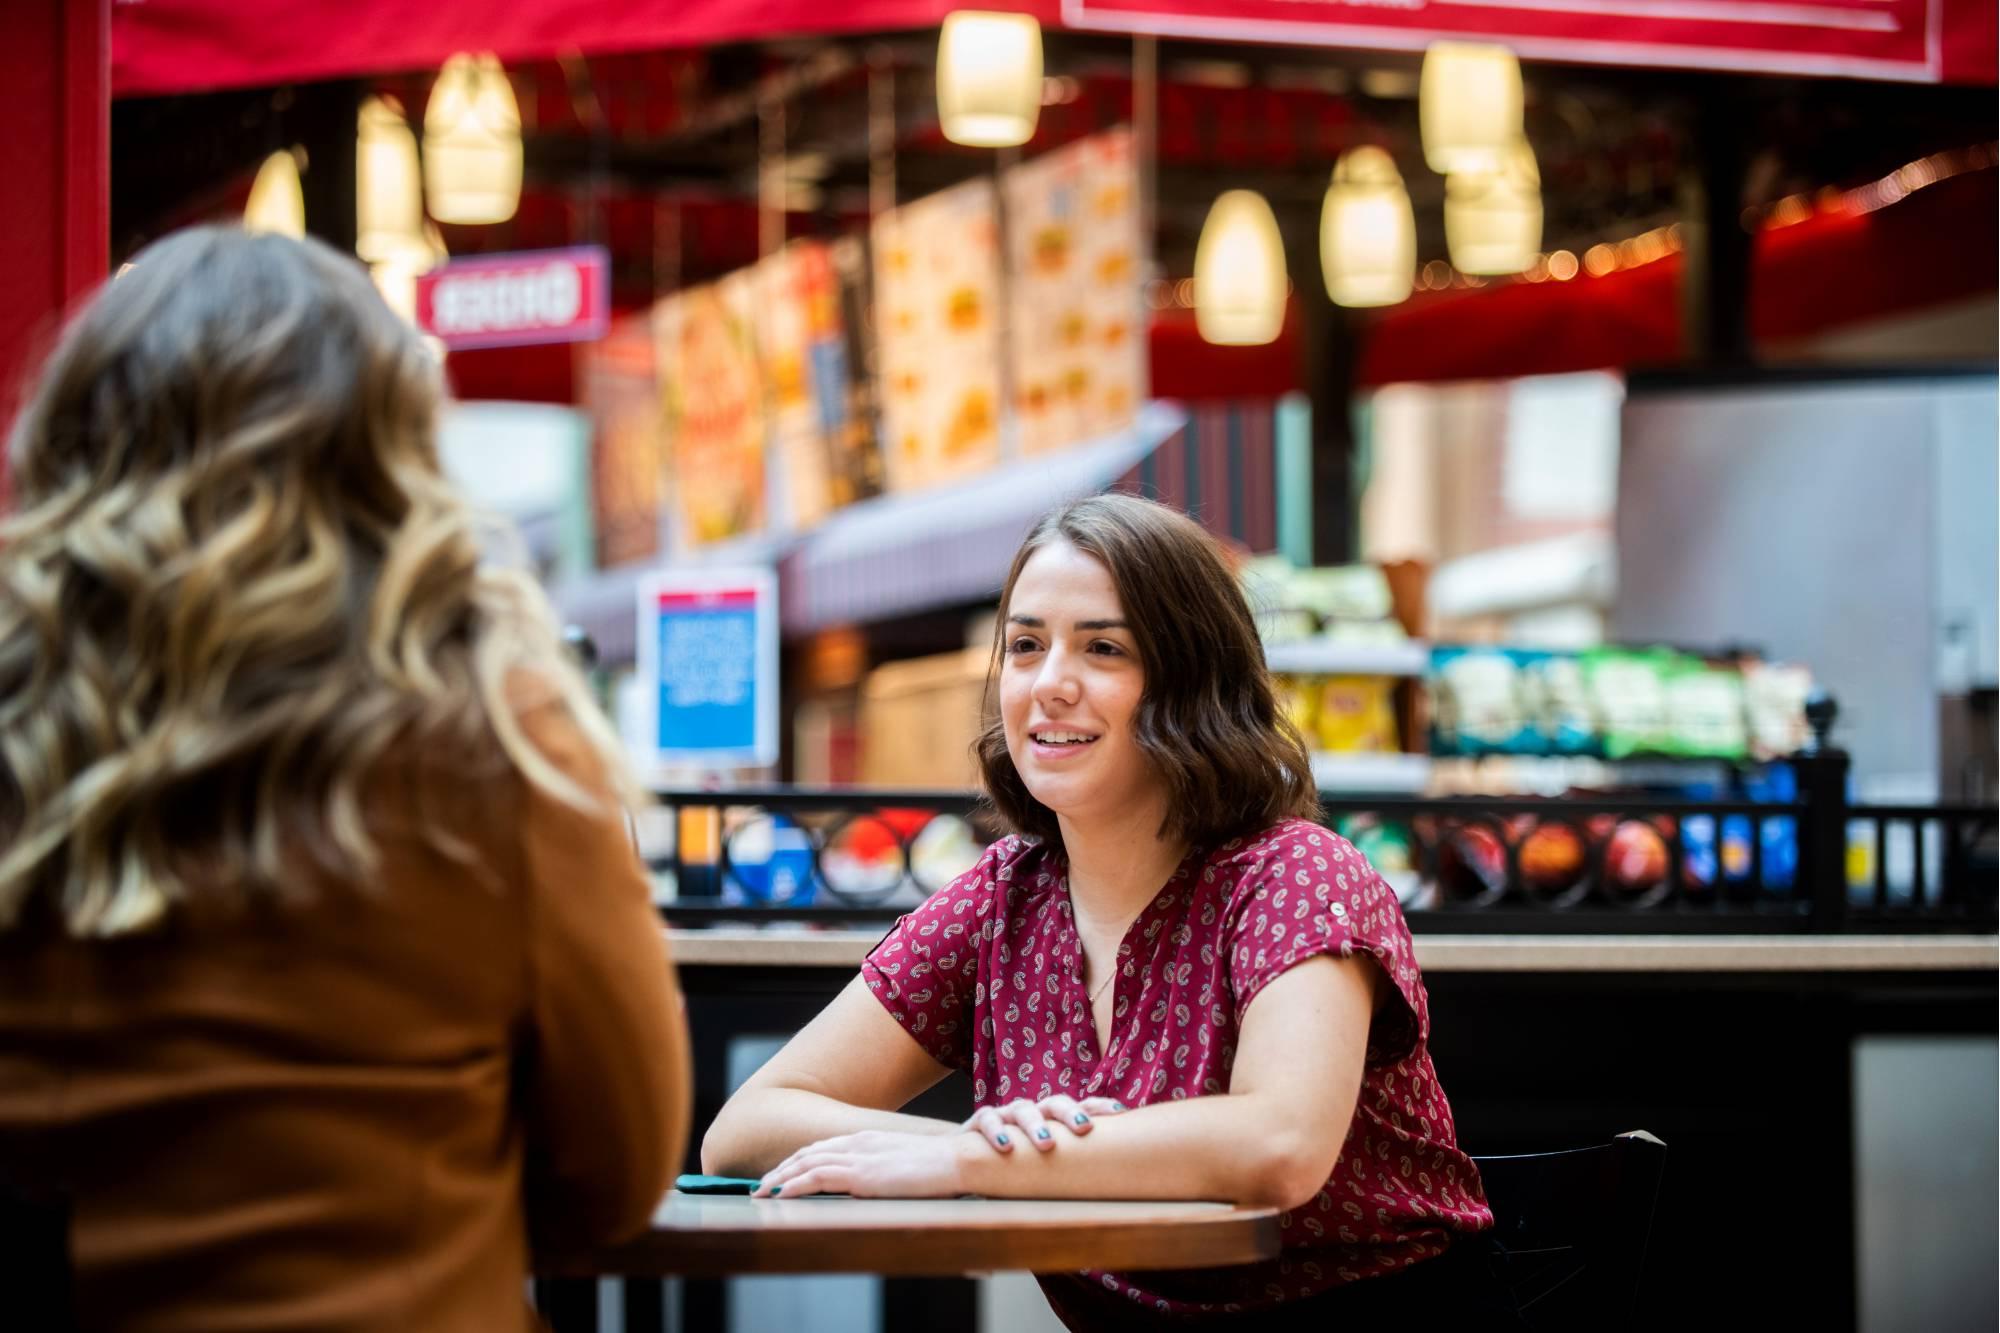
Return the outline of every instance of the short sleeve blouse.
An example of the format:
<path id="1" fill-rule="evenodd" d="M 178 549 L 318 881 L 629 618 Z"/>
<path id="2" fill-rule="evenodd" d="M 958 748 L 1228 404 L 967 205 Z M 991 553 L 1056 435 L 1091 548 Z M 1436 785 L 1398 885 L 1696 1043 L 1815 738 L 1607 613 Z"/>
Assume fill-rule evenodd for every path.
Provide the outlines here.
<path id="1" fill-rule="evenodd" d="M 1060 853 L 1034 840 L 1010 836 L 990 846 L 976 865 L 900 921 L 862 963 L 863 981 L 891 1015 L 940 1063 L 969 1074 L 978 1106 L 1056 1094 L 1117 1096 L 1129 1106 L 1227 1092 L 1243 1015 L 1264 985 L 1315 955 L 1368 955 L 1394 985 L 1374 1016 L 1357 1110 L 1341 1155 L 1321 1192 L 1281 1218 L 1284 1249 L 1278 1260 L 1240 1268 L 1044 1278 L 1054 1303 L 1079 1282 L 1169 1316 L 1274 1308 L 1344 1283 L 1403 1268 L 1444 1251 L 1452 1232 L 1477 1232 L 1493 1225 L 1475 1167 L 1456 1145 L 1452 1115 L 1428 1055 L 1429 1009 L 1408 929 L 1393 892 L 1353 846 L 1318 824 L 1288 819 L 1247 838 L 1193 851 L 1133 923 L 1119 949 L 1110 1045 L 1100 1053 L 1080 975 L 1082 956 Z"/>

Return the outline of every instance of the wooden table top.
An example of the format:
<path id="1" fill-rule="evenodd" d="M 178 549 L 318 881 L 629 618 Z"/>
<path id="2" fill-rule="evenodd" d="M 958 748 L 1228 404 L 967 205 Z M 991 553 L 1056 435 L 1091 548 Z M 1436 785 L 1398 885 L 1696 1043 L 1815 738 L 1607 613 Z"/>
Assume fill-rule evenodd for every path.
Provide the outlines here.
<path id="1" fill-rule="evenodd" d="M 1863 972 L 1992 971 L 2000 967 L 2000 944 L 1993 935 L 1628 935 L 1453 935 L 1428 933 L 1415 936 L 1417 962 L 1425 972 L 1737 972 Z M 886 931 L 723 928 L 672 931 L 671 946 L 677 962 L 686 966 L 791 967 L 855 967 Z"/>
<path id="2" fill-rule="evenodd" d="M 1223 1266 L 1273 1258 L 1281 1248 L 1277 1210 L 1216 1203 L 989 1199 L 893 1200 L 811 1197 L 793 1200 L 668 1193 L 646 1233 L 626 1243 L 573 1255 L 539 1257 L 537 1274 L 547 1277 L 600 1275 L 716 1277 L 753 1273 L 869 1273 L 898 1276 L 952 1276 L 999 1271 L 1063 1272 L 1095 1268 L 1126 1270 Z"/>

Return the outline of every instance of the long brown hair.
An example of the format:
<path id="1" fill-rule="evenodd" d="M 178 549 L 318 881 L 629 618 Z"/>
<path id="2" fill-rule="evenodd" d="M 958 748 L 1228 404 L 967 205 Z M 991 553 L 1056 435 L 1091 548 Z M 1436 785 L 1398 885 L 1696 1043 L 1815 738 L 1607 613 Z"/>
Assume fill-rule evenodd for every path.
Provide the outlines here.
<path id="1" fill-rule="evenodd" d="M 162 239 L 90 299 L 46 362 L 8 441 L 18 512 L 0 521 L 0 929 L 33 900 L 46 901 L 73 935 L 113 935 L 147 927 L 194 889 L 180 868 L 197 859 L 202 886 L 274 892 L 301 879 L 299 855 L 338 875 L 363 876 L 379 862 L 363 791 L 392 746 L 410 740 L 426 754 L 485 755 L 572 804 L 590 798 L 526 738 L 516 714 L 523 682 L 565 702 L 621 792 L 632 792 L 612 736 L 566 657 L 545 598 L 523 574 L 483 564 L 476 520 L 440 473 L 436 447 L 439 364 L 414 331 L 386 308 L 357 264 L 319 243 L 202 227 Z M 469 850 L 435 833 L 440 850 L 471 862 Z"/>
<path id="2" fill-rule="evenodd" d="M 975 748 L 987 798 L 1014 830 L 1061 845 L 1057 816 L 1029 793 L 1012 761 L 996 702 L 1008 605 L 1022 570 L 1036 550 L 1063 541 L 1101 562 L 1114 582 L 1144 670 L 1145 683 L 1135 718 L 1135 740 L 1166 786 L 1167 812 L 1160 834 L 1202 846 L 1252 832 L 1285 817 L 1316 817 L 1319 806 L 1307 750 L 1299 731 L 1278 707 L 1252 614 L 1212 537 L 1184 514 L 1144 498 L 1114 493 L 1074 500 L 1041 518 L 1016 554 L 1006 580 L 986 688 L 986 722 Z"/>

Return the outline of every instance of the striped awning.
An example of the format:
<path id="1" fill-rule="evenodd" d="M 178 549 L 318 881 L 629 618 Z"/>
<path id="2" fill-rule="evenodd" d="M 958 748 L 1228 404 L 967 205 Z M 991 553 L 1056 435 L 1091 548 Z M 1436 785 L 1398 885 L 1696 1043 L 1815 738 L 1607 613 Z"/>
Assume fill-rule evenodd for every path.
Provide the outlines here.
<path id="1" fill-rule="evenodd" d="M 1219 538 L 1258 554 L 1280 545 L 1282 494 L 1288 489 L 1303 495 L 1307 482 L 1281 459 L 1276 403 L 1261 399 L 1184 407 L 1164 402 L 1148 403 L 1130 430 L 1062 453 L 1017 461 L 963 483 L 910 494 L 884 496 L 848 506 L 806 534 L 745 538 L 675 558 L 683 566 L 775 565 L 780 577 L 780 619 L 787 636 L 990 600 L 997 596 L 1014 553 L 1035 520 L 1070 499 L 1114 489 L 1142 494 L 1187 511 Z M 606 665 L 628 664 L 634 655 L 637 583 L 649 565 L 604 570 L 556 591 L 563 618 L 590 633 Z"/>
<path id="2" fill-rule="evenodd" d="M 842 509 L 801 540 L 780 565 L 780 617 L 787 634 L 804 633 L 834 625 L 886 618 L 996 597 L 1012 557 L 1036 519 L 1064 501 L 1107 490 L 1184 429 L 1188 417 L 1178 406 L 1149 402 L 1128 432 L 1058 454 L 1017 461 L 963 483 L 911 494 L 884 496 Z"/>

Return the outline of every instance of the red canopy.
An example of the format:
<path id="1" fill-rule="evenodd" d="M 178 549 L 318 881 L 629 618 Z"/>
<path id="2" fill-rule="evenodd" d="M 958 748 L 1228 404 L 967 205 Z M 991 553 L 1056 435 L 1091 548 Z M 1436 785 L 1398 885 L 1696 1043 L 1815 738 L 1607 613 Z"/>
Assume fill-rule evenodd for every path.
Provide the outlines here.
<path id="1" fill-rule="evenodd" d="M 1895 204 L 1867 213 L 1823 212 L 1794 225 L 1761 231 L 1753 244 L 1749 326 L 1756 342 L 1779 344 L 1859 323 L 1994 291 L 2000 275 L 1993 239 L 1993 220 L 2000 198 L 1993 166 L 1940 181 Z M 1536 283 L 1509 282 L 1470 291 L 1423 293 L 1380 316 L 1367 333 L 1358 378 L 1365 383 L 1486 378 L 1676 363 L 1681 359 L 1681 256 L 1675 255 L 1596 278 Z"/>
<path id="2" fill-rule="evenodd" d="M 346 0 L 338 5 L 274 5 L 262 0 L 118 0 L 112 7 L 113 88 L 118 96 L 188 92 L 434 68 L 458 50 L 492 50 L 506 61 L 676 48 L 808 34 L 936 27 L 951 9 L 976 5 L 1032 13 L 1051 26 L 1067 14 L 1077 26 L 1338 46 L 1416 49 L 1438 36 L 1485 36 L 1546 57 L 1638 66 L 1735 68 L 1749 72 L 1844 73 L 1915 80 L 1990 84 L 1995 81 L 1996 10 L 1993 0 L 1821 0 L 1811 5 L 1737 7 L 1733 0 L 1688 0 L 1669 6 L 1635 3 L 1461 3 L 1453 7 L 1299 5 L 1288 0 L 1066 0 L 855 0 L 515 0 L 507 5 L 460 0 Z M 1634 18 L 1656 10 L 1672 10 L 1672 21 Z M 1772 22 L 1745 17 L 1776 10 L 1786 15 Z"/>
<path id="3" fill-rule="evenodd" d="M 276 5 L 246 0 L 128 0 L 112 8 L 113 86 L 117 96 L 197 91 L 435 68 L 458 50 L 491 50 L 505 62 L 553 58 L 570 51 L 590 54 L 695 47 L 792 35 L 936 27 L 956 5 L 947 0 L 683 0 L 514 0 L 507 4 L 441 0 L 347 0 L 337 5 Z M 1030 12 L 1052 25 L 1057 19 L 1057 0 L 1010 0 L 990 7 Z"/>

